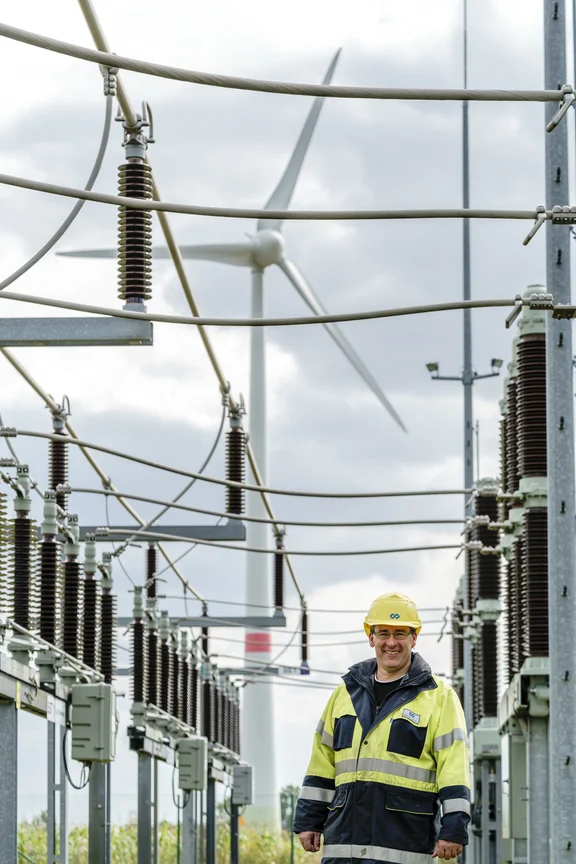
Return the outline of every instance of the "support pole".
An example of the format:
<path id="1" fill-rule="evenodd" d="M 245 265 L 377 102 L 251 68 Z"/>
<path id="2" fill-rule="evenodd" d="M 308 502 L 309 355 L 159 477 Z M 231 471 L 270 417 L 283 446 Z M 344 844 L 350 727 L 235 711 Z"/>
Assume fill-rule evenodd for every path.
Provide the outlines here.
<path id="1" fill-rule="evenodd" d="M 89 847 L 88 864 L 111 864 L 106 859 L 107 844 L 106 819 L 106 765 L 99 763 L 92 763 L 89 786 Z"/>
<path id="2" fill-rule="evenodd" d="M 258 687 L 245 688 L 243 710 L 243 755 L 247 762 L 254 766 L 255 786 L 254 805 L 247 808 L 245 819 L 255 825 L 275 829 L 279 828 L 279 811 L 275 768 L 273 688 L 262 681 Z M 251 334 L 251 384 L 249 414 L 250 442 L 264 485 L 267 481 L 266 385 L 265 328 L 253 328 Z M 246 553 L 247 568 L 246 579 L 246 604 L 271 606 L 271 556 L 254 553 Z M 252 660 L 261 671 L 262 663 L 272 660 L 270 632 L 262 631 L 252 632 L 246 628 L 246 663 L 249 668 Z M 262 318 L 264 313 L 264 296 L 263 271 L 257 268 L 252 271 L 252 318 Z M 262 548 L 271 547 L 270 527 L 264 524 L 248 522 L 246 539 L 247 545 Z M 247 512 L 250 517 L 266 518 L 266 511 L 259 493 L 247 492 Z M 255 607 L 248 605 L 247 613 Z"/>
<path id="3" fill-rule="evenodd" d="M 152 864 L 152 834 L 151 830 L 152 820 L 152 760 L 149 754 L 138 752 L 138 809 L 137 840 L 138 844 L 137 859 L 137 864 Z"/>
<path id="4" fill-rule="evenodd" d="M 190 792 L 182 812 L 182 860 L 183 864 L 197 864 L 197 851 L 196 828 L 195 812 L 197 792 Z"/>
<path id="5" fill-rule="evenodd" d="M 530 862 L 551 860 L 556 864 L 567 864 L 573 860 L 576 841 L 573 818 L 576 811 L 576 774 L 574 768 L 576 745 L 575 723 L 566 721 L 576 715 L 576 589 L 574 582 L 576 563 L 574 532 L 575 504 L 572 323 L 567 320 L 555 320 L 549 317 L 547 324 L 546 354 L 547 374 L 548 552 L 550 693 L 549 761 L 542 769 L 549 777 L 550 847 L 541 850 L 542 858 L 530 858 Z M 545 86 L 554 89 L 561 86 L 566 76 L 566 33 L 565 0 L 544 0 L 545 70 Z M 546 224 L 547 290 L 553 294 L 555 303 L 571 303 L 570 268 L 570 229 Z M 551 207 L 569 199 L 568 149 L 567 124 L 561 123 L 552 133 L 546 135 L 546 206 Z M 552 106 L 546 106 L 545 113 L 547 123 L 554 113 Z"/>
<path id="6" fill-rule="evenodd" d="M 60 864 L 68 864 L 68 786 L 65 771 L 65 754 L 64 750 L 66 741 L 66 726 L 59 726 L 59 757 L 58 761 L 59 765 L 59 779 L 58 784 L 60 811 L 59 838 L 59 857 Z"/>
<path id="7" fill-rule="evenodd" d="M 206 818 L 206 864 L 216 864 L 216 780 L 209 776 L 207 789 Z"/>
<path id="8" fill-rule="evenodd" d="M 159 843 L 159 764 L 157 759 L 153 759 L 153 766 L 154 792 L 153 831 L 153 838 L 152 842 L 153 854 L 153 864 L 160 864 Z"/>
<path id="9" fill-rule="evenodd" d="M 47 724 L 47 824 L 46 828 L 47 840 L 47 864 L 55 864 L 58 860 L 56 852 L 56 788 L 57 784 L 56 775 L 56 728 L 55 723 L 48 721 Z"/>
<path id="10" fill-rule="evenodd" d="M 14 862 L 18 861 L 17 814 L 17 782 L 18 722 L 18 715 L 15 702 L 0 702 L 0 855 L 0 862 Z"/>
<path id="11" fill-rule="evenodd" d="M 67 784 L 64 766 L 65 727 L 57 726 L 54 722 L 48 721 L 47 726 L 47 855 L 47 864 L 68 864 L 67 800 Z M 57 800 L 60 805 L 57 809 Z"/>
<path id="12" fill-rule="evenodd" d="M 239 854 L 239 806 L 231 803 L 230 830 L 230 864 L 239 864 L 240 859 Z"/>
<path id="13" fill-rule="evenodd" d="M 556 859 L 550 858 L 550 826 L 548 810 L 549 782 L 548 743 L 548 717 L 528 717 L 527 749 L 528 824 L 528 864 L 547 864 L 552 861 L 556 864 Z"/>

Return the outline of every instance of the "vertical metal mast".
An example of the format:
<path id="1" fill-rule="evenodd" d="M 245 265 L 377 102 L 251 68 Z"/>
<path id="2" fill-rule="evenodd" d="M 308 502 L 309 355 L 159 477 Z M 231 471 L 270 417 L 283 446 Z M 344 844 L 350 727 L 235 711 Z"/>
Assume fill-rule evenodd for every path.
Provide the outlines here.
<path id="1" fill-rule="evenodd" d="M 572 326 L 570 320 L 555 320 L 549 317 L 546 344 L 547 384 L 548 534 L 550 701 L 549 736 L 550 844 L 548 860 L 561 864 L 573 861 L 576 844 L 574 817 L 576 810 L 576 781 L 575 764 L 576 740 L 574 719 L 576 708 L 576 590 L 575 581 L 576 561 L 574 537 L 575 503 Z M 566 33 L 565 0 L 544 0 L 545 87 L 551 89 L 561 88 L 566 80 Z M 556 303 L 570 303 L 570 231 L 547 221 L 546 229 L 547 288 Z M 546 207 L 567 203 L 569 194 L 567 125 L 562 123 L 550 134 L 546 135 Z M 555 106 L 548 104 L 545 111 L 547 123 L 555 112 Z"/>
<path id="2" fill-rule="evenodd" d="M 473 426 L 473 390 L 474 376 L 472 364 L 472 338 L 471 309 L 463 309 L 463 364 L 462 381 L 464 389 L 464 489 L 471 489 L 474 481 Z M 469 103 L 465 100 L 462 104 L 462 187 L 463 209 L 470 209 L 469 183 Z M 465 675 L 464 706 L 468 730 L 472 729 L 473 722 L 472 699 L 472 650 L 470 640 L 464 640 L 464 671 Z M 471 300 L 470 219 L 463 219 L 463 301 Z M 467 89 L 468 76 L 467 69 L 467 0 L 463 2 L 463 87 Z M 468 556 L 464 556 L 465 562 L 465 597 L 468 598 L 468 587 L 470 575 L 468 571 Z M 467 493 L 465 509 L 465 519 L 472 518 L 472 501 Z"/>

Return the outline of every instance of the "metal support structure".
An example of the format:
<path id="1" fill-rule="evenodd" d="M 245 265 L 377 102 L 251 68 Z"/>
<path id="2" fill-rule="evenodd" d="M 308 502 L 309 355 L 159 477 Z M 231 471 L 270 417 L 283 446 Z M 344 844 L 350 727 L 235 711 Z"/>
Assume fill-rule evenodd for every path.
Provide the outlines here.
<path id="1" fill-rule="evenodd" d="M 223 525 L 177 526 L 168 526 L 162 525 L 149 530 L 157 530 L 166 535 L 174 535 L 176 539 L 183 537 L 193 540 L 197 539 L 212 541 L 244 541 L 246 537 L 246 529 L 243 523 L 237 520 L 231 520 Z M 105 533 L 103 526 L 83 526 L 80 531 L 80 539 L 83 543 L 87 536 L 93 536 L 94 541 L 110 543 L 111 536 Z M 124 534 L 115 533 L 112 538 L 114 542 L 123 542 L 137 535 L 142 526 L 135 525 L 133 526 L 109 526 L 116 531 L 124 531 Z M 165 537 L 163 542 L 170 542 L 169 538 Z"/>
<path id="2" fill-rule="evenodd" d="M 197 864 L 197 837 L 196 816 L 197 792 L 190 792 L 182 812 L 182 860 L 183 864 Z"/>
<path id="3" fill-rule="evenodd" d="M 32 347 L 127 346 L 153 346 L 153 327 L 152 322 L 133 319 L 105 317 L 70 317 L 68 318 L 0 318 L 0 347 Z"/>
<path id="4" fill-rule="evenodd" d="M 557 860 L 550 856 L 551 840 L 550 829 L 552 820 L 549 819 L 548 804 L 550 777 L 550 770 L 548 751 L 548 718 L 530 716 L 528 720 L 527 737 L 528 834 L 528 864 L 546 864 Z"/>
<path id="5" fill-rule="evenodd" d="M 153 864 L 160 864 L 159 841 L 159 763 L 157 759 L 153 759 L 153 783 L 154 787 L 153 800 L 152 853 L 152 858 Z"/>
<path id="6" fill-rule="evenodd" d="M 183 628 L 191 627 L 196 628 L 223 628 L 248 628 L 253 627 L 259 630 L 265 628 L 278 628 L 286 626 L 286 618 L 284 614 L 276 614 L 272 616 L 225 616 L 212 618 L 211 616 L 185 617 L 177 619 L 179 626 Z M 119 628 L 129 627 L 134 619 L 130 617 L 120 617 L 116 620 Z M 257 666 L 261 667 L 266 658 L 257 654 L 260 661 Z"/>
<path id="7" fill-rule="evenodd" d="M 137 864 L 152 864 L 151 830 L 152 820 L 152 759 L 149 754 L 138 752 L 138 820 L 137 831 L 138 841 Z"/>
<path id="8" fill-rule="evenodd" d="M 65 726 L 60 726 L 51 721 L 47 721 L 47 728 L 48 772 L 47 778 L 47 864 L 67 864 L 68 858 L 67 803 L 67 784 L 64 767 Z"/>
<path id="9" fill-rule="evenodd" d="M 542 767 L 541 784 L 548 775 L 551 849 L 540 847 L 540 858 L 529 857 L 531 863 L 550 860 L 557 864 L 573 861 L 576 844 L 574 817 L 576 810 L 576 775 L 575 771 L 576 729 L 574 722 L 565 722 L 576 714 L 576 588 L 574 584 L 576 557 L 574 532 L 575 510 L 573 377 L 572 325 L 570 321 L 554 319 L 549 315 L 546 343 L 547 389 L 548 537 L 550 698 L 549 759 Z M 565 0 L 544 0 L 545 83 L 555 89 L 562 84 L 562 76 L 566 74 L 566 19 Z M 548 223 L 546 229 L 547 289 L 553 295 L 555 303 L 571 303 L 570 268 L 570 233 L 566 228 Z M 546 206 L 553 207 L 569 195 L 568 151 L 567 125 L 562 123 L 546 139 Z M 554 113 L 547 105 L 545 112 L 547 123 Z"/>
<path id="10" fill-rule="evenodd" d="M 231 803 L 230 822 L 230 864 L 239 864 L 240 859 L 239 854 L 239 806 Z"/>
<path id="11" fill-rule="evenodd" d="M 206 851 L 205 864 L 216 864 L 216 781 L 209 773 L 206 800 Z"/>
<path id="12" fill-rule="evenodd" d="M 16 862 L 18 858 L 17 852 L 18 846 L 17 826 L 18 822 L 17 810 L 18 750 L 18 713 L 16 703 L 12 701 L 0 701 L 0 855 L 0 862 Z"/>
<path id="13" fill-rule="evenodd" d="M 89 786 L 89 839 L 88 864 L 112 864 L 107 859 L 107 827 L 106 823 L 107 809 L 106 765 L 100 763 L 92 763 Z"/>

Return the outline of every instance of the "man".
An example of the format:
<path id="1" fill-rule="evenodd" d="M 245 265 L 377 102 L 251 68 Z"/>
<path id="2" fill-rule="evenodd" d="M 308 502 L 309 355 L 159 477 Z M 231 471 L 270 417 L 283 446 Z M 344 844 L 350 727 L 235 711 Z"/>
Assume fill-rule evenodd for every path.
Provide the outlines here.
<path id="1" fill-rule="evenodd" d="M 371 864 L 429 864 L 431 855 L 440 859 L 454 859 L 468 840 L 467 826 L 470 818 L 469 752 L 463 711 L 457 696 L 445 680 L 432 675 L 430 667 L 419 654 L 412 652 L 422 625 L 415 604 L 404 594 L 383 594 L 373 602 L 363 624 L 376 657 L 353 665 L 329 700 L 315 734 L 311 758 L 296 809 L 294 828 L 305 851 L 316 852 L 324 835 L 322 864 L 343 864 L 343 860 Z"/>

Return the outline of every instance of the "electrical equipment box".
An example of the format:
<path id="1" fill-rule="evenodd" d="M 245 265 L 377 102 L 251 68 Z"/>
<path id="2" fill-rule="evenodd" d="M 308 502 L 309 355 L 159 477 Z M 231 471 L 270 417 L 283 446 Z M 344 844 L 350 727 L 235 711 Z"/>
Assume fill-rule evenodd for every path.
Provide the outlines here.
<path id="1" fill-rule="evenodd" d="M 72 758 L 83 763 L 97 762 L 106 763 L 114 761 L 116 753 L 117 718 L 116 713 L 116 694 L 111 684 L 99 683 L 97 684 L 77 684 L 72 687 L 71 730 L 72 746 Z"/>
<path id="2" fill-rule="evenodd" d="M 253 771 L 252 766 L 246 765 L 235 765 L 233 769 L 232 794 L 232 805 L 249 805 L 253 804 Z"/>
<path id="3" fill-rule="evenodd" d="M 515 841 L 527 838 L 527 777 L 526 754 L 526 742 L 523 734 L 507 734 L 502 737 L 502 828 L 503 838 Z"/>
<path id="4" fill-rule="evenodd" d="M 201 737 L 185 738 L 178 741 L 178 787 L 184 791 L 201 791 L 207 789 L 208 767 L 208 743 L 206 738 Z"/>

